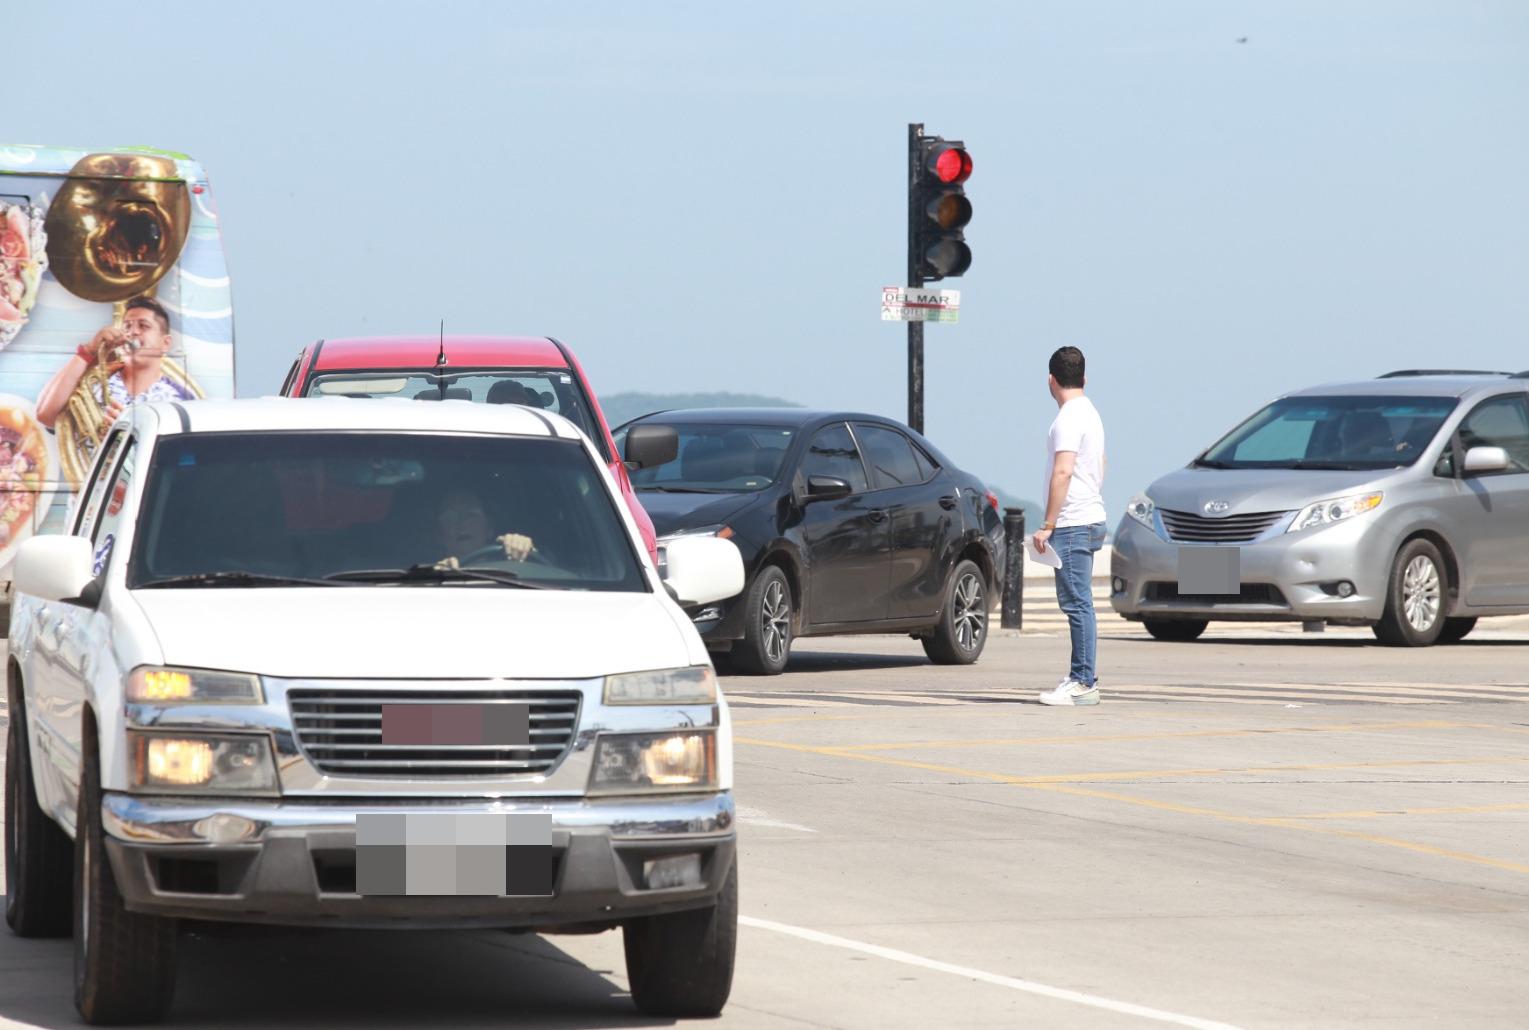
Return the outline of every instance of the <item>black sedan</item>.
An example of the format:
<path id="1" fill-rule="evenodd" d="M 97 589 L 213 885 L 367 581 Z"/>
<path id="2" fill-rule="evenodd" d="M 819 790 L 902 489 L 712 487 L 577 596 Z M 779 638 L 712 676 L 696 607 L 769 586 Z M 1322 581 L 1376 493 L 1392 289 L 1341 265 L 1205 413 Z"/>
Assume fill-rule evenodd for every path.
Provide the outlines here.
<path id="1" fill-rule="evenodd" d="M 784 670 L 794 637 L 852 633 L 907 633 L 921 641 L 929 658 L 940 664 L 968 664 L 978 659 L 986 641 L 988 616 L 1004 560 L 1004 538 L 996 496 L 978 479 L 956 467 L 922 436 L 891 420 L 873 415 L 782 409 L 702 409 L 659 412 L 627 422 L 615 434 L 621 452 L 655 430 L 632 431 L 640 426 L 671 427 L 678 434 L 678 459 L 631 472 L 634 486 L 659 535 L 660 555 L 667 538 L 702 533 L 733 539 L 742 552 L 748 577 L 743 593 L 725 603 L 692 609 L 689 613 L 713 653 L 728 653 L 736 671 L 775 675 Z"/>

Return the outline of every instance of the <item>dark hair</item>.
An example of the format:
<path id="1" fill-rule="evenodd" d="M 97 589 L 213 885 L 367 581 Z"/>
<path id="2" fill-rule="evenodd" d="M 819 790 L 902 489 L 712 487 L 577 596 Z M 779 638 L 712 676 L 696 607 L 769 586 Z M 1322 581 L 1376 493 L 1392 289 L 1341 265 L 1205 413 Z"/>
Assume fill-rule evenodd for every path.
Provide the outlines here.
<path id="1" fill-rule="evenodd" d="M 1056 379 L 1058 386 L 1067 389 L 1083 388 L 1085 378 L 1085 359 L 1081 350 L 1073 346 L 1064 346 L 1054 351 L 1049 361 L 1049 372 Z"/>
<path id="2" fill-rule="evenodd" d="M 159 319 L 165 332 L 169 332 L 171 328 L 170 318 L 165 308 L 156 300 L 147 296 L 139 296 L 128 301 L 124 308 L 124 312 L 135 309 L 149 310 Z"/>

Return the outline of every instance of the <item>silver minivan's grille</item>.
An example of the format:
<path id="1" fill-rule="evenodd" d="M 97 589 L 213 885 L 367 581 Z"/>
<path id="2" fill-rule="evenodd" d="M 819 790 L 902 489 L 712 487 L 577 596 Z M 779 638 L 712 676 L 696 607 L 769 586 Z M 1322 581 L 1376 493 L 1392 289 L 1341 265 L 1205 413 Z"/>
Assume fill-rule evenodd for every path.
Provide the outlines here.
<path id="1" fill-rule="evenodd" d="M 556 766 L 574 741 L 582 695 L 577 691 L 526 692 L 502 690 L 300 690 L 291 690 L 288 695 L 296 741 L 312 764 L 322 772 L 353 777 L 495 777 L 544 773 Z M 383 744 L 383 704 L 390 705 L 526 705 L 529 713 L 529 738 L 525 746 L 486 744 Z"/>
<path id="2" fill-rule="evenodd" d="M 1159 509 L 1159 513 L 1171 539 L 1178 541 L 1224 543 L 1246 543 L 1255 539 L 1289 514 L 1283 511 L 1252 513 L 1213 518 L 1193 513 Z"/>

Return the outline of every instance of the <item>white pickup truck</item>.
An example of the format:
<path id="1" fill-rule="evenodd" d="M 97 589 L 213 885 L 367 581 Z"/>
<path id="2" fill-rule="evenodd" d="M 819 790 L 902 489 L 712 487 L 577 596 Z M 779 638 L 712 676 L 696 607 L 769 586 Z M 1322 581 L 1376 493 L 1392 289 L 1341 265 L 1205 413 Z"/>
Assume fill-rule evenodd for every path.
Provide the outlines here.
<path id="1" fill-rule="evenodd" d="M 19 548 L 9 662 L 5 832 L 8 925 L 20 936 L 74 935 L 77 1008 L 88 1023 L 158 1019 L 171 1005 L 180 919 L 371 927 L 513 927 L 545 932 L 623 927 L 632 998 L 649 1015 L 717 1014 L 730 992 L 736 930 L 737 892 L 730 718 L 705 649 L 681 606 L 720 600 L 742 589 L 742 561 L 730 541 L 699 537 L 672 543 L 661 580 L 600 456 L 570 422 L 525 407 L 271 399 L 135 405 L 109 430 L 65 535 L 37 536 Z"/>

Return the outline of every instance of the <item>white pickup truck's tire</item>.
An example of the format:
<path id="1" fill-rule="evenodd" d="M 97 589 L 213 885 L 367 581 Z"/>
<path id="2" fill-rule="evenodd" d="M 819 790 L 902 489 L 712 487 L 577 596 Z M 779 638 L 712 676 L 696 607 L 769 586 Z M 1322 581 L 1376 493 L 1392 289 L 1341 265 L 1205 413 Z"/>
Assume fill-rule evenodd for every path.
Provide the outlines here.
<path id="1" fill-rule="evenodd" d="M 638 1009 L 646 1015 L 668 1017 L 706 1017 L 719 1015 L 730 994 L 736 947 L 738 908 L 737 866 L 735 859 L 715 905 L 707 908 L 632 920 L 624 928 L 624 951 L 632 998 Z"/>
<path id="2" fill-rule="evenodd" d="M 70 839 L 38 806 L 31 767 L 25 715 L 20 689 L 14 685 L 10 689 L 5 777 L 4 852 L 7 886 L 5 920 L 15 934 L 22 937 L 66 937 L 71 932 Z"/>
<path id="3" fill-rule="evenodd" d="M 75 854 L 74 941 L 75 1003 L 82 1018 L 89 1024 L 147 1023 L 162 1019 L 173 997 L 176 959 L 176 921 L 128 911 L 119 892 L 103 842 L 98 762 L 93 746 L 83 752 Z"/>

